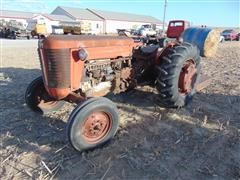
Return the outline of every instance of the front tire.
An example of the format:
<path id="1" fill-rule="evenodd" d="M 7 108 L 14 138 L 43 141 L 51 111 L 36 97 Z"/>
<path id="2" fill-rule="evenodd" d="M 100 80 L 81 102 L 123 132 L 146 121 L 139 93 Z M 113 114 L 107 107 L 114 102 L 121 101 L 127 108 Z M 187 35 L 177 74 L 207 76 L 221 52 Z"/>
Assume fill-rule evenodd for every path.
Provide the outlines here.
<path id="1" fill-rule="evenodd" d="M 200 73 L 200 57 L 198 48 L 188 43 L 184 43 L 169 49 L 167 53 L 162 59 L 160 64 L 156 68 L 157 74 L 158 74 L 156 82 L 156 87 L 159 93 L 159 101 L 161 106 L 176 108 L 184 106 L 188 104 L 192 97 L 195 92 L 196 85 L 198 81 Z"/>
<path id="2" fill-rule="evenodd" d="M 33 111 L 37 113 L 44 114 L 51 113 L 51 112 L 59 110 L 65 103 L 64 101 L 57 101 L 51 98 L 48 94 L 44 86 L 43 80 L 42 77 L 38 77 L 30 83 L 25 93 L 25 101 L 29 108 Z"/>
<path id="3" fill-rule="evenodd" d="M 78 151 L 82 151 L 95 148 L 102 145 L 111 139 L 116 133 L 118 128 L 119 122 L 119 118 L 117 108 L 115 104 L 111 101 L 106 98 L 102 97 L 100 98 L 94 98 L 90 99 L 79 105 L 76 108 L 72 113 L 69 118 L 67 129 L 68 138 L 72 146 Z"/>

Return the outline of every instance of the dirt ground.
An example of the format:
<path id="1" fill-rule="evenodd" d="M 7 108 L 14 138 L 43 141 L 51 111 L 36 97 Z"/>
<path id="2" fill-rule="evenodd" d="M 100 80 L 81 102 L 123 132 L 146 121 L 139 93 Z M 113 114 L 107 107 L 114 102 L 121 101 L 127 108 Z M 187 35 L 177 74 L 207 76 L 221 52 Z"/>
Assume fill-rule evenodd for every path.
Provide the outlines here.
<path id="1" fill-rule="evenodd" d="M 102 147 L 88 152 L 80 153 L 75 151 L 69 144 L 66 137 L 66 122 L 74 106 L 67 103 L 61 111 L 45 116 L 39 116 L 30 111 L 24 101 L 24 93 L 29 83 L 41 74 L 39 63 L 36 50 L 37 40 L 19 40 L 15 41 L 1 40 L 0 105 L 0 137 L 1 143 L 0 154 L 1 158 L 0 179 L 106 179 L 110 180 L 127 179 L 225 179 L 240 180 L 240 42 L 225 42 L 219 45 L 217 56 L 213 58 L 202 58 L 202 71 L 213 79 L 211 85 L 201 92 L 197 93 L 191 104 L 181 109 L 166 109 L 158 107 L 155 100 L 157 95 L 156 91 L 148 87 L 138 88 L 133 91 L 115 96 L 109 96 L 110 99 L 117 103 L 120 115 L 121 125 L 114 139 Z"/>

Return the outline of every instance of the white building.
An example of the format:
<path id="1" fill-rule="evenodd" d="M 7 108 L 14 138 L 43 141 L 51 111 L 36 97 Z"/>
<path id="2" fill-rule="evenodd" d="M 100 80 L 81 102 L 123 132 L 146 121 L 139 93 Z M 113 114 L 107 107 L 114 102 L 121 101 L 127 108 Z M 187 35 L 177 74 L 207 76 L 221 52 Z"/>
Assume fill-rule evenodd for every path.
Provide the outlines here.
<path id="1" fill-rule="evenodd" d="M 22 27 L 26 27 L 28 23 L 28 21 L 33 15 L 34 17 L 34 13 L 28 12 L 14 11 L 4 10 L 0 10 L 0 20 L 4 22 L 4 21 L 6 22 L 10 22 L 10 21 L 12 22 L 16 21 L 15 22 L 20 23 L 24 26 Z"/>
<path id="2" fill-rule="evenodd" d="M 157 27 L 158 27 L 162 26 L 162 22 L 159 20 L 151 16 L 134 14 L 130 13 L 124 13 L 107 11 L 91 9 L 86 9 L 103 19 L 103 31 L 109 33 L 116 33 L 117 31 L 117 29 L 136 29 L 141 27 L 142 25 L 147 24 L 153 24 Z"/>
<path id="3" fill-rule="evenodd" d="M 80 23 L 82 31 L 88 32 L 93 34 L 106 33 L 117 33 L 117 29 L 136 29 L 140 27 L 145 24 L 153 24 L 157 27 L 162 27 L 162 22 L 159 20 L 153 17 L 145 15 L 139 15 L 128 13 L 124 13 L 107 11 L 91 9 L 83 9 L 79 8 L 67 7 L 58 6 L 51 14 L 45 14 L 25 12 L 1 10 L 0 13 L 0 20 L 5 21 L 14 21 L 23 24 L 23 27 L 27 27 L 28 22 L 33 20 L 40 21 L 44 21 L 47 27 L 47 31 L 51 33 L 51 26 L 66 25 L 72 25 Z"/>
<path id="4" fill-rule="evenodd" d="M 83 25 L 89 24 L 90 26 L 91 32 L 95 34 L 103 33 L 103 22 L 102 18 L 99 17 L 94 14 L 88 10 L 86 9 L 76 8 L 64 7 L 60 6 L 56 8 L 51 14 L 58 15 L 64 15 L 69 17 L 79 22 Z"/>
<path id="5" fill-rule="evenodd" d="M 44 14 L 37 14 L 39 15 L 35 15 L 28 20 L 29 24 L 31 24 L 31 22 L 34 22 L 38 24 L 45 24 L 47 32 L 48 33 L 52 33 L 53 26 L 70 25 L 68 24 L 72 25 L 76 24 L 76 21 L 67 16 L 63 15 Z"/>
<path id="6" fill-rule="evenodd" d="M 153 17 L 144 15 L 139 15 L 127 13 L 123 13 L 107 11 L 91 9 L 83 9 L 79 8 L 65 7 L 59 6 L 50 14 L 64 15 L 68 16 L 78 21 L 83 22 L 87 22 L 91 24 L 91 28 L 93 32 L 102 33 L 117 33 L 117 29 L 136 29 L 140 27 L 144 24 L 154 24 L 158 27 L 162 27 L 162 22 L 159 20 Z"/>

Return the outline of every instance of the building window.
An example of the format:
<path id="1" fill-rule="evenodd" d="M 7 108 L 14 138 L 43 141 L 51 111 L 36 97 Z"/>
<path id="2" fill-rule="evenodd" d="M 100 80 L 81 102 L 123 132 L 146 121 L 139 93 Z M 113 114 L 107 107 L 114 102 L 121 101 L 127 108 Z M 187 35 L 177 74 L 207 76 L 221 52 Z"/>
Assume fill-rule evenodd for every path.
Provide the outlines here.
<path id="1" fill-rule="evenodd" d="M 99 24 L 96 24 L 96 28 L 98 29 L 99 28 Z"/>

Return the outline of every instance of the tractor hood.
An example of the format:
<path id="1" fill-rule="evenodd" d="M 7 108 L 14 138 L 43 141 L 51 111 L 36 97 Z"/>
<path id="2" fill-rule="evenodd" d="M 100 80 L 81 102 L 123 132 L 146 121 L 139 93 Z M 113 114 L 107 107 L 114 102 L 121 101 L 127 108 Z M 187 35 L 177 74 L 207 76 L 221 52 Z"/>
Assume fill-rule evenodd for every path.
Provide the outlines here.
<path id="1" fill-rule="evenodd" d="M 127 37 L 123 36 L 105 36 L 85 35 L 49 35 L 43 42 L 43 49 L 63 49 L 82 48 L 102 47 L 111 46 L 127 46 L 132 47 L 134 46 L 134 42 L 132 38 Z"/>

